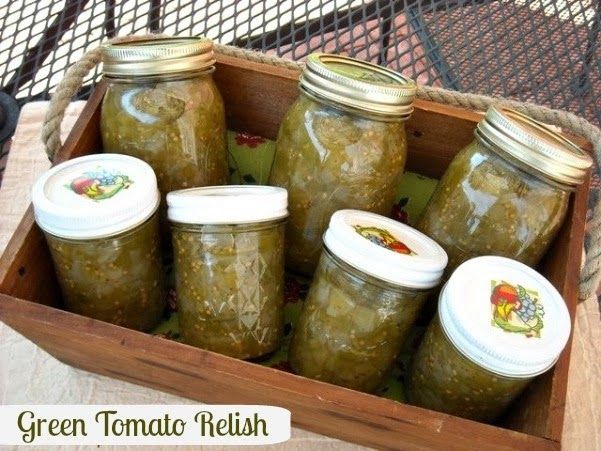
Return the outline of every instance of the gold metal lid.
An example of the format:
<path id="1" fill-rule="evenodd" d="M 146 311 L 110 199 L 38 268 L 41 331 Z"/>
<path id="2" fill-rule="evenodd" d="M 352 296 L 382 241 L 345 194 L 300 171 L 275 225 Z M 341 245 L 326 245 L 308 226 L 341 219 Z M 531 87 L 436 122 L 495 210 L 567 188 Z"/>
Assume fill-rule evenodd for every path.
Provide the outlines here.
<path id="1" fill-rule="evenodd" d="M 480 140 L 501 150 L 514 159 L 557 182 L 573 186 L 582 183 L 593 162 L 592 158 L 578 146 L 547 126 L 523 114 L 511 109 L 491 106 L 486 113 L 484 118 L 477 126 L 475 133 Z"/>
<path id="2" fill-rule="evenodd" d="M 192 37 L 188 38 L 158 38 L 128 42 L 103 44 L 102 49 L 103 72 L 106 77 L 124 77 L 162 75 L 174 75 L 180 73 L 201 71 L 211 69 L 215 63 L 212 40 L 201 37 Z"/>
<path id="3" fill-rule="evenodd" d="M 417 87 L 414 81 L 392 70 L 373 64 L 347 57 L 317 53 L 308 56 L 305 68 L 300 77 L 300 88 L 309 95 L 347 108 L 354 111 L 363 112 L 388 117 L 392 120 L 408 119 L 413 110 L 413 101 L 416 94 Z"/>

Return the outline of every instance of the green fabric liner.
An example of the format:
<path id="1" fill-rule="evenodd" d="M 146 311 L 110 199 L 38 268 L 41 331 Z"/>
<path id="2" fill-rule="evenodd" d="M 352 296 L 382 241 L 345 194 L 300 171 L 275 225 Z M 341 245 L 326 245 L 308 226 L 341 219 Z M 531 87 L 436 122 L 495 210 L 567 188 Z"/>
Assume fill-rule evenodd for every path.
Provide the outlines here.
<path id="1" fill-rule="evenodd" d="M 231 184 L 267 184 L 275 150 L 275 142 L 245 133 L 238 133 L 229 131 L 228 140 L 230 164 Z M 285 327 L 282 345 L 279 350 L 263 359 L 255 360 L 255 363 L 291 372 L 287 357 L 289 342 L 300 312 L 310 281 L 293 275 L 286 275 L 285 294 Z M 405 222 L 412 223 L 418 218 L 429 199 L 437 184 L 437 180 L 406 171 L 397 190 L 397 205 L 391 214 L 396 219 L 402 218 Z M 423 327 L 416 326 L 411 332 L 398 359 L 387 378 L 376 394 L 395 400 L 405 402 L 405 395 L 403 385 L 403 377 L 411 356 L 423 331 Z M 177 313 L 173 302 L 169 302 L 170 307 L 163 322 L 151 333 L 181 342 Z"/>

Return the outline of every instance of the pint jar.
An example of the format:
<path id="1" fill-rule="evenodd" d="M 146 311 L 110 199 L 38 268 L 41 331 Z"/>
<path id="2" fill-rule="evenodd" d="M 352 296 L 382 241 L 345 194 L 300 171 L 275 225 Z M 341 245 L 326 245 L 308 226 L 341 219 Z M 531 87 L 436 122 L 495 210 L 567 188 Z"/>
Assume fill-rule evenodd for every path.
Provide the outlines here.
<path id="1" fill-rule="evenodd" d="M 471 259 L 458 267 L 441 291 L 437 316 L 431 323 L 415 356 L 409 373 L 407 392 L 410 402 L 419 406 L 483 422 L 492 422 L 505 412 L 534 377 L 549 370 L 555 363 L 566 344 L 570 333 L 570 317 L 564 301 L 555 288 L 541 275 L 524 264 L 503 257 L 487 256 Z"/>
<path id="2" fill-rule="evenodd" d="M 58 165 L 40 177 L 33 187 L 32 200 L 37 224 L 43 230 L 50 250 L 66 309 L 76 313 L 122 326 L 147 331 L 157 325 L 164 311 L 165 301 L 159 244 L 157 210 L 160 199 L 155 175 L 151 167 L 139 159 L 118 154 L 102 154 L 76 158 Z"/>
<path id="3" fill-rule="evenodd" d="M 518 260 L 530 266 L 537 264 L 555 237 L 565 217 L 571 192 L 583 181 L 593 160 L 577 146 L 546 126 L 518 112 L 492 106 L 477 126 L 474 141 L 457 154 L 446 171 L 417 224 L 417 228 L 437 241 L 447 252 L 449 259 L 446 275 L 450 274 L 462 262 L 480 255 L 499 255 Z"/>
<path id="4" fill-rule="evenodd" d="M 279 348 L 283 332 L 284 244 L 285 220 L 287 216 L 287 194 L 284 189 L 264 186 L 227 186 L 200 188 L 176 191 L 167 195 L 168 213 L 172 226 L 175 274 L 180 331 L 185 342 L 192 345 L 242 359 L 260 357 Z"/>
<path id="5" fill-rule="evenodd" d="M 149 163 L 156 173 L 159 189 L 165 195 L 172 190 L 202 186 L 227 184 L 228 172 L 225 117 L 223 100 L 212 77 L 215 61 L 212 42 L 204 38 L 157 38 L 141 41 L 105 44 L 102 48 L 103 74 L 108 86 L 102 104 L 100 124 L 104 151 L 125 154 L 139 158 Z"/>
<path id="6" fill-rule="evenodd" d="M 293 370 L 304 376 L 362 391 L 372 392 L 380 385 L 398 354 L 430 290 L 438 284 L 447 260 L 444 250 L 432 240 L 408 226 L 376 214 L 352 210 L 341 210 L 333 215 L 324 237 L 324 249 L 292 339 L 289 358 Z"/>
<path id="7" fill-rule="evenodd" d="M 342 56 L 312 53 L 300 78 L 300 94 L 298 100 L 290 107 L 281 124 L 277 140 L 275 157 L 270 177 L 270 184 L 288 189 L 290 215 L 287 226 L 287 265 L 291 270 L 310 276 L 316 268 L 321 251 L 321 239 L 332 214 L 339 209 L 352 208 L 388 215 L 394 203 L 396 191 L 405 166 L 407 145 L 404 121 L 409 118 L 416 89 L 414 81 L 388 69 Z"/>

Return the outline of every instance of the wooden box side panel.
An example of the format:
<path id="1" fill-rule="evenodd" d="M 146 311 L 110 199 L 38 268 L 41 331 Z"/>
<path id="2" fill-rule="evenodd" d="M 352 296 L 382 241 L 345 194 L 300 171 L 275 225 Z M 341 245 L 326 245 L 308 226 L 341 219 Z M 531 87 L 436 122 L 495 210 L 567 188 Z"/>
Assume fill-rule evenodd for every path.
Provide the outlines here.
<path id="1" fill-rule="evenodd" d="M 35 225 L 33 212 L 30 205 L 0 259 L 0 292 L 9 293 L 13 296 L 49 305 L 59 305 L 60 294 L 49 252 L 43 234 Z M 101 151 L 101 144 L 99 126 L 100 111 L 99 106 L 105 91 L 105 87 L 102 83 L 93 93 L 63 146 L 55 158 L 55 164 L 74 157 Z"/>
<path id="2" fill-rule="evenodd" d="M 552 439 L 560 442 L 562 434 L 570 359 L 570 355 L 572 336 L 553 370 L 539 377 L 535 383 L 530 385 L 519 401 L 525 407 L 511 411 L 512 415 L 507 418 L 506 426 L 531 434 Z M 566 302 L 571 318 L 572 330 L 574 326 L 575 311 L 578 300 L 578 291 L 580 276 L 580 271 L 590 180 L 590 175 L 572 198 L 566 220 L 556 240 L 540 265 L 540 270 L 560 292 Z"/>
<path id="3" fill-rule="evenodd" d="M 270 368 L 242 361 L 59 310 L 20 300 L 0 294 L 0 316 L 6 323 L 25 334 L 61 361 L 80 368 L 205 402 L 243 404 L 262 404 L 282 406 L 291 410 L 293 422 L 298 426 L 335 437 L 382 449 L 443 449 L 485 449 L 493 444 L 499 449 L 558 449 L 555 442 L 402 404 L 382 398 L 307 379 Z"/>

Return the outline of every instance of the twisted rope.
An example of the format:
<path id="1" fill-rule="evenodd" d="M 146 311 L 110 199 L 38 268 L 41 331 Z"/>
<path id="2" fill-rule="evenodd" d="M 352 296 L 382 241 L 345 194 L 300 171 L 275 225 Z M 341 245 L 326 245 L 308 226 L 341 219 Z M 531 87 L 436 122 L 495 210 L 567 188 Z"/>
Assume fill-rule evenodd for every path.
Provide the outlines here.
<path id="1" fill-rule="evenodd" d="M 421 99 L 477 111 L 485 111 L 491 104 L 501 104 L 517 110 L 539 121 L 556 126 L 588 140 L 593 146 L 596 163 L 601 162 L 601 130 L 582 118 L 568 112 L 552 109 L 538 105 L 482 95 L 472 94 L 425 86 L 419 86 L 416 96 Z M 80 88 L 86 75 L 100 63 L 100 48 L 95 48 L 85 53 L 83 57 L 69 69 L 52 96 L 42 130 L 42 138 L 51 161 L 61 146 L 60 129 L 66 108 Z M 587 299 L 594 295 L 601 279 L 601 204 L 596 204 L 589 222 L 589 245 L 587 249 L 585 263 L 582 269 L 579 290 L 580 299 Z M 247 60 L 295 70 L 302 70 L 303 64 L 258 52 L 215 43 L 215 49 L 218 53 Z M 115 38 L 111 42 L 119 42 L 139 40 L 151 37 L 163 37 L 163 35 L 137 35 Z"/>

